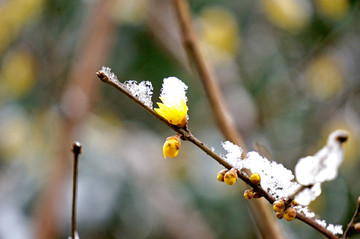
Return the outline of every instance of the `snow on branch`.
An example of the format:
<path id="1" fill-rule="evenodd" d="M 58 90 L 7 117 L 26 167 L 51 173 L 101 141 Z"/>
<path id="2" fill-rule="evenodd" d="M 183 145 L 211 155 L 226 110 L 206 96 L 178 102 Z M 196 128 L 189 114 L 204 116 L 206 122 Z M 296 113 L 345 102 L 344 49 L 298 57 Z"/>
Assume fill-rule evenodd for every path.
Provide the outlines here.
<path id="1" fill-rule="evenodd" d="M 139 83 L 136 82 L 138 81 L 130 80 L 123 83 L 122 83 L 118 80 L 117 76 L 113 73 L 109 67 L 105 67 L 103 66 L 101 70 L 99 72 L 104 74 L 108 79 L 109 80 L 117 84 L 121 85 L 126 89 L 136 98 L 152 109 L 153 107 L 152 99 L 153 91 L 153 87 L 151 82 L 147 81 L 143 81 Z"/>
<path id="2" fill-rule="evenodd" d="M 330 134 L 327 140 L 327 144 L 313 156 L 308 156 L 299 160 L 295 168 L 295 173 L 297 181 L 302 185 L 307 186 L 312 186 L 305 189 L 300 193 L 295 198 L 300 204 L 307 205 L 317 197 L 321 194 L 321 183 L 335 179 L 338 173 L 338 169 L 343 160 L 343 151 L 342 144 L 347 140 L 348 136 L 348 132 L 343 130 L 336 130 Z"/>

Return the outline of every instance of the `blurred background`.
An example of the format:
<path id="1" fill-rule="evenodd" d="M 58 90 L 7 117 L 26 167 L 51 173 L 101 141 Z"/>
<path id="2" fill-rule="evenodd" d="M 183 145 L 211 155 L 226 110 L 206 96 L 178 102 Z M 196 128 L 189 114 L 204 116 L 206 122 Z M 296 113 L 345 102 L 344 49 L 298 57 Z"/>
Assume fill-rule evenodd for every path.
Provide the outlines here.
<path id="1" fill-rule="evenodd" d="M 194 135 L 218 153 L 224 153 L 220 143 L 225 140 L 217 128 L 203 88 L 197 76 L 192 74 L 182 47 L 171 1 L 161 0 L 88 0 L 77 1 L 55 0 L 1 0 L 0 5 L 0 239 L 67 238 L 70 232 L 72 157 L 70 147 L 73 141 L 79 140 L 83 147 L 79 168 L 78 217 L 78 231 L 81 238 L 256 238 L 256 231 L 242 195 L 244 189 L 239 182 L 232 187 L 216 181 L 216 173 L 223 168 L 191 144 L 184 142 L 176 159 L 163 159 L 162 146 L 166 138 L 174 133 L 111 86 L 103 84 L 94 75 L 103 65 L 111 67 L 120 80 L 151 81 L 154 87 L 153 101 L 157 103 L 163 77 L 176 76 L 188 85 L 189 126 Z M 193 0 L 190 4 L 201 46 L 214 67 L 228 105 L 249 148 L 254 149 L 255 142 L 265 146 L 272 159 L 293 170 L 298 159 L 314 153 L 323 146 L 329 133 L 338 127 L 350 131 L 350 139 L 345 146 L 345 159 L 336 180 L 323 184 L 322 195 L 309 207 L 329 223 L 346 225 L 353 214 L 360 191 L 358 176 L 360 171 L 359 149 L 360 131 L 360 16 L 358 0 L 247 0 L 237 1 Z M 320 234 L 300 221 L 288 222 L 281 220 L 281 224 L 287 238 L 319 238 Z"/>

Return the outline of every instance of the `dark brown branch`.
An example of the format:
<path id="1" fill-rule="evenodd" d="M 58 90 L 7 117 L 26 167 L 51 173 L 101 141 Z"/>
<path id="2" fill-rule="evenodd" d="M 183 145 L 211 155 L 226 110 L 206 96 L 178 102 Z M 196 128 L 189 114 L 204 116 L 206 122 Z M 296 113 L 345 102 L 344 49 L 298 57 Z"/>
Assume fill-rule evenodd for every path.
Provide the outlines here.
<path id="1" fill-rule="evenodd" d="M 309 225 L 314 228 L 314 229 L 318 231 L 328 238 L 333 239 L 337 239 L 339 238 L 330 231 L 321 225 L 311 218 L 305 216 L 304 214 L 297 212 L 296 217 L 298 219 Z"/>
<path id="2" fill-rule="evenodd" d="M 72 144 L 71 152 L 72 151 L 74 155 L 73 166 L 73 180 L 72 201 L 71 228 L 71 238 L 74 239 L 75 239 L 76 227 L 76 205 L 77 191 L 77 187 L 78 167 L 78 158 L 80 153 L 81 155 L 81 144 L 77 141 Z"/>
<path id="3" fill-rule="evenodd" d="M 116 80 L 111 79 L 102 71 L 95 72 L 100 80 L 113 86 L 119 90 L 140 106 L 148 112 L 168 126 L 176 132 L 180 134 L 182 139 L 186 141 L 190 141 L 207 154 L 214 159 L 220 164 L 226 168 L 231 169 L 232 167 L 227 161 L 218 155 L 200 141 L 196 137 L 192 135 L 189 129 L 185 126 L 184 128 L 180 128 L 171 124 L 164 118 L 159 115 L 151 108 L 146 105 L 141 101 L 130 93 L 121 83 Z M 333 239 L 338 238 L 330 231 L 323 227 L 314 220 L 305 216 L 304 214 L 297 213 L 297 218 L 311 226 L 318 231 L 327 237 Z M 242 173 L 238 171 L 238 177 L 247 184 L 255 190 L 259 192 L 261 196 L 262 196 L 271 204 L 276 200 L 269 194 L 259 185 L 255 185 L 251 183 L 248 177 Z"/>
<path id="4" fill-rule="evenodd" d="M 359 196 L 356 209 L 352 218 L 348 224 L 346 229 L 342 237 L 342 239 L 347 239 L 351 228 L 355 225 L 355 223 L 357 220 L 359 216 L 360 212 L 360 198 Z"/>

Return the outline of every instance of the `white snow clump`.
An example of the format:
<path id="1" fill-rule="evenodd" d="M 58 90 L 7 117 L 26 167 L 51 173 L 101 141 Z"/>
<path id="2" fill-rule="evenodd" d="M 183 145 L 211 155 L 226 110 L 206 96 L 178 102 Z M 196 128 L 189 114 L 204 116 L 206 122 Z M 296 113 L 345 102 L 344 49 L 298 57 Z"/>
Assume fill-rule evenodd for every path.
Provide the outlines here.
<path id="1" fill-rule="evenodd" d="M 153 108 L 152 98 L 153 92 L 153 87 L 151 82 L 147 81 L 143 81 L 138 84 L 137 81 L 132 80 L 128 80 L 130 81 L 127 81 L 123 84 L 127 90 L 129 90 L 133 96 L 137 98 L 146 105 L 151 108 Z"/>
<path id="2" fill-rule="evenodd" d="M 333 234 L 337 234 L 342 235 L 343 233 L 342 225 L 337 225 L 329 224 L 327 228 L 327 229 L 333 233 Z"/>
<path id="3" fill-rule="evenodd" d="M 323 227 L 330 231 L 334 234 L 342 235 L 343 233 L 342 225 L 338 225 L 330 224 L 327 226 L 327 224 L 325 220 L 315 219 L 316 222 Z"/>
<path id="4" fill-rule="evenodd" d="M 176 77 L 167 77 L 169 78 L 164 78 L 161 91 L 160 97 L 164 98 L 166 101 L 173 102 L 180 102 L 180 99 L 182 99 L 186 102 L 187 102 L 186 91 L 188 88 L 188 86 Z"/>
<path id="5" fill-rule="evenodd" d="M 330 134 L 327 140 L 327 144 L 319 151 L 315 155 L 306 157 L 299 160 L 295 168 L 295 173 L 297 181 L 302 185 L 307 186 L 313 186 L 304 190 L 300 193 L 295 198 L 297 202 L 303 205 L 307 205 L 317 197 L 321 194 L 321 183 L 327 181 L 335 179 L 337 175 L 339 167 L 343 160 L 343 150 L 341 144 L 347 140 L 348 136 L 348 132 L 343 130 L 336 130 Z"/>
<path id="6" fill-rule="evenodd" d="M 293 173 L 282 165 L 275 162 L 271 162 L 267 159 L 261 156 L 256 152 L 249 152 L 245 158 L 241 159 L 242 150 L 239 146 L 235 145 L 228 141 L 225 141 L 222 145 L 227 152 L 225 157 L 227 162 L 235 168 L 239 170 L 248 169 L 253 173 L 258 173 L 261 177 L 261 185 L 264 190 L 277 199 L 286 197 L 293 193 L 300 185 L 293 181 L 294 177 Z"/>
<path id="7" fill-rule="evenodd" d="M 124 86 L 133 96 L 137 98 L 146 105 L 151 108 L 153 108 L 152 98 L 153 92 L 153 87 L 150 81 L 143 81 L 138 84 L 136 81 L 132 80 L 126 81 L 124 84 L 120 83 L 116 75 L 112 72 L 110 68 L 108 67 L 103 66 L 100 72 L 104 73 L 109 79 L 111 81 Z"/>
<path id="8" fill-rule="evenodd" d="M 101 70 L 99 71 L 105 74 L 109 79 L 110 80 L 114 82 L 119 83 L 119 81 L 117 77 L 111 70 L 111 68 L 103 66 Z"/>

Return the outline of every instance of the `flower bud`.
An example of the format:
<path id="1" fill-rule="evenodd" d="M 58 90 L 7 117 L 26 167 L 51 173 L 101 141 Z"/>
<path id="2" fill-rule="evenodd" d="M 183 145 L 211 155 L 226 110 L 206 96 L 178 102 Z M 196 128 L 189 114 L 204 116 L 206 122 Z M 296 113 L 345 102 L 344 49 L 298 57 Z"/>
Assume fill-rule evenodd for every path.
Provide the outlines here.
<path id="1" fill-rule="evenodd" d="M 251 200 L 249 199 L 253 198 L 253 194 L 254 194 L 253 190 L 249 189 L 247 189 L 246 191 L 245 189 L 244 195 L 243 195 L 246 200 Z"/>
<path id="2" fill-rule="evenodd" d="M 292 207 L 290 207 L 286 209 L 284 215 L 285 220 L 290 221 L 294 220 L 296 217 L 296 210 Z"/>
<path id="3" fill-rule="evenodd" d="M 297 201 L 296 200 L 292 200 L 291 204 L 295 206 L 298 206 L 299 205 Z"/>
<path id="4" fill-rule="evenodd" d="M 273 204 L 273 210 L 276 212 L 283 212 L 285 208 L 285 204 L 284 200 L 281 199 L 276 201 Z"/>
<path id="5" fill-rule="evenodd" d="M 284 217 L 284 213 L 282 212 L 276 212 L 276 214 L 275 214 L 278 219 L 282 219 Z"/>
<path id="6" fill-rule="evenodd" d="M 237 180 L 238 176 L 237 175 L 237 170 L 234 168 L 232 168 L 232 169 L 225 173 L 224 178 L 224 182 L 229 185 L 233 185 Z"/>
<path id="7" fill-rule="evenodd" d="M 180 148 L 181 143 L 180 140 L 180 136 L 176 135 L 177 136 L 172 136 L 167 138 L 163 146 L 163 153 L 165 158 L 168 157 L 173 158 L 177 156 Z"/>
<path id="8" fill-rule="evenodd" d="M 358 232 L 360 232 L 360 222 L 359 222 L 354 225 L 354 229 Z"/>
<path id="9" fill-rule="evenodd" d="M 254 173 L 250 176 L 250 180 L 253 184 L 258 185 L 260 183 L 261 179 L 260 175 L 258 173 Z"/>
<path id="10" fill-rule="evenodd" d="M 224 182 L 224 177 L 225 173 L 229 170 L 228 169 L 224 169 L 220 171 L 217 173 L 217 180 L 221 182 Z"/>

